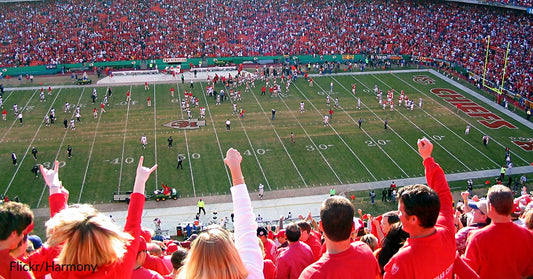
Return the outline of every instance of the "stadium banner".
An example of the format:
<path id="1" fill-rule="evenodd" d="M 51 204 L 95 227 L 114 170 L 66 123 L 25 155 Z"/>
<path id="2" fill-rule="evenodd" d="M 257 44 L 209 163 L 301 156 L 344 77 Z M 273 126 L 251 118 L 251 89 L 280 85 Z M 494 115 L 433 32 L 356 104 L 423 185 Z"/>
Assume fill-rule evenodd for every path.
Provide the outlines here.
<path id="1" fill-rule="evenodd" d="M 204 120 L 193 119 L 189 119 L 187 120 L 177 120 L 173 121 L 163 124 L 163 126 L 171 128 L 180 129 L 198 129 L 202 126 L 206 126 L 206 121 Z"/>
<path id="2" fill-rule="evenodd" d="M 166 63 L 170 64 L 183 63 L 187 62 L 187 58 L 163 58 L 163 62 Z"/>

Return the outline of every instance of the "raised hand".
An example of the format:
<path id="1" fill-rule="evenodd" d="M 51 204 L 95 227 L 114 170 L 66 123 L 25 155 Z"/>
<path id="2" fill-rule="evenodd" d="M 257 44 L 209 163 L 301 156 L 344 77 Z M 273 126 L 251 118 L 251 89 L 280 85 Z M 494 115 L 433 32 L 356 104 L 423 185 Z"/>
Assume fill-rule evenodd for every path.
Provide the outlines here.
<path id="1" fill-rule="evenodd" d="M 425 137 L 423 138 L 418 140 L 417 144 L 418 146 L 419 153 L 423 159 L 424 160 L 430 157 L 431 157 L 432 152 L 433 148 L 433 144 L 426 138 Z"/>
<path id="2" fill-rule="evenodd" d="M 43 165 L 39 165 L 41 173 L 48 187 L 59 187 L 61 186 L 61 182 L 59 179 L 58 171 L 59 165 L 59 161 L 55 160 L 52 169 L 46 169 Z"/>
<path id="3" fill-rule="evenodd" d="M 136 171 L 136 175 L 134 187 L 133 192 L 137 193 L 141 193 L 144 194 L 145 186 L 146 181 L 147 181 L 150 176 L 151 173 L 156 169 L 158 165 L 156 163 L 153 167 L 149 168 L 143 166 L 144 157 L 142 155 L 139 160 L 138 166 Z"/>

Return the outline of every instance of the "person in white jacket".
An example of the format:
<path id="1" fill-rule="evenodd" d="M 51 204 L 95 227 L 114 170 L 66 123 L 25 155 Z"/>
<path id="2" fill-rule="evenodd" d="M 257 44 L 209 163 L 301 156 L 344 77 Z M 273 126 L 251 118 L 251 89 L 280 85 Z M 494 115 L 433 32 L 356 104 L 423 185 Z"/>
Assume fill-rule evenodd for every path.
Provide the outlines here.
<path id="1" fill-rule="evenodd" d="M 227 152 L 224 161 L 230 170 L 233 183 L 231 189 L 235 217 L 234 226 L 234 243 L 228 232 L 219 226 L 209 226 L 207 230 L 199 235 L 193 243 L 181 272 L 178 278 L 206 278 L 229 279 L 257 279 L 264 278 L 263 271 L 263 256 L 256 236 L 257 226 L 252 209 L 251 202 L 241 169 L 242 156 L 237 150 L 230 148 Z"/>

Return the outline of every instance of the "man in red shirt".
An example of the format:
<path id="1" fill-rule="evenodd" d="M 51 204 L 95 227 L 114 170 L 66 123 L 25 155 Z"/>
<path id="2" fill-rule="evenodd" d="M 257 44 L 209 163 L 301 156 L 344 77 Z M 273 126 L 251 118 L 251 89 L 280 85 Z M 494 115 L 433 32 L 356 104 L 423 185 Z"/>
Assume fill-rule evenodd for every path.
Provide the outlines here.
<path id="1" fill-rule="evenodd" d="M 297 279 L 303 270 L 314 261 L 312 252 L 309 246 L 299 240 L 301 233 L 299 227 L 294 223 L 290 223 L 287 227 L 285 232 L 289 243 L 289 246 L 285 249 L 280 251 L 277 261 L 276 279 Z"/>
<path id="2" fill-rule="evenodd" d="M 321 246 L 320 239 L 318 239 L 315 235 L 311 233 L 311 225 L 307 222 L 303 220 L 301 220 L 296 223 L 300 229 L 301 232 L 300 241 L 303 242 L 308 245 L 311 249 L 313 253 L 314 259 L 314 261 L 318 260 L 321 256 L 322 255 L 321 250 Z"/>
<path id="3" fill-rule="evenodd" d="M 0 205 L 0 221 L 2 219 L 0 233 L 0 278 L 18 278 L 22 279 L 27 278 L 34 278 L 33 274 L 29 266 L 13 257 L 10 252 L 24 244 L 27 239 L 27 235 L 33 228 L 33 213 L 27 205 L 20 203 L 10 201 Z"/>
<path id="4" fill-rule="evenodd" d="M 470 236 L 466 249 L 464 260 L 481 278 L 528 278 L 533 276 L 533 257 L 531 257 L 531 251 L 533 251 L 533 234 L 525 228 L 517 225 L 512 222 L 511 215 L 513 208 L 513 202 L 514 194 L 508 187 L 501 185 L 494 185 L 489 189 L 487 198 L 488 204 L 488 209 L 487 216 L 492 219 L 492 223 L 483 228 L 476 231 Z"/>
<path id="5" fill-rule="evenodd" d="M 257 236 L 261 241 L 263 243 L 265 254 L 265 259 L 270 259 L 274 263 L 276 263 L 277 253 L 277 249 L 276 245 L 273 240 L 269 239 L 268 236 L 268 230 L 263 227 L 258 227 L 257 230 Z"/>
<path id="6" fill-rule="evenodd" d="M 305 269 L 299 279 L 320 278 L 334 279 L 345 278 L 365 278 L 374 279 L 380 273 L 377 261 L 368 245 L 360 241 L 351 242 L 350 235 L 356 229 L 353 220 L 355 212 L 353 204 L 346 198 L 339 196 L 332 196 L 322 203 L 320 211 L 320 216 L 321 220 L 319 224 L 320 230 L 324 232 L 326 249 L 328 251 L 322 255 L 320 259 Z"/>
<path id="7" fill-rule="evenodd" d="M 418 149 L 423 161 L 428 186 L 418 184 L 406 186 L 399 190 L 399 215 L 403 228 L 410 236 L 396 255 L 392 257 L 385 267 L 384 278 L 453 278 L 453 265 L 455 258 L 455 235 L 453 199 L 442 168 L 431 157 L 433 145 L 428 139 L 424 138 L 418 141 Z"/>

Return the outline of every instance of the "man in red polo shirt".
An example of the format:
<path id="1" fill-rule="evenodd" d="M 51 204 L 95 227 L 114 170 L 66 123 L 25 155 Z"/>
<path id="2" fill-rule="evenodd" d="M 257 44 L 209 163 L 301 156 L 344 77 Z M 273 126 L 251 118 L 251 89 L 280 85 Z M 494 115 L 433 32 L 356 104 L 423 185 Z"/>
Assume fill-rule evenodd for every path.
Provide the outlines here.
<path id="1" fill-rule="evenodd" d="M 320 278 L 329 279 L 352 278 L 364 278 L 373 279 L 377 277 L 380 272 L 378 263 L 371 250 L 367 244 L 360 241 L 351 242 L 350 236 L 355 229 L 354 219 L 355 209 L 352 203 L 346 198 L 339 196 L 332 196 L 324 201 L 321 206 L 320 213 L 320 221 L 319 226 L 325 237 L 325 243 L 327 251 L 322 255 L 320 259 L 305 269 L 300 276 L 300 279 L 316 279 Z"/>
<path id="2" fill-rule="evenodd" d="M 297 279 L 303 270 L 314 261 L 312 252 L 309 246 L 299 240 L 301 232 L 299 228 L 296 224 L 292 223 L 287 226 L 287 227 L 285 232 L 289 243 L 288 247 L 280 251 L 277 261 L 276 279 Z"/>
<path id="3" fill-rule="evenodd" d="M 455 258 L 455 234 L 453 201 L 451 193 L 442 168 L 431 157 L 433 145 L 428 139 L 424 138 L 418 141 L 418 149 L 423 161 L 428 186 L 418 184 L 406 186 L 400 189 L 398 194 L 399 200 L 399 217 L 404 229 L 410 236 L 404 245 L 385 267 L 384 278 L 453 278 L 453 265 Z"/>
<path id="4" fill-rule="evenodd" d="M 501 185 L 494 185 L 489 189 L 487 197 L 487 206 L 488 210 L 487 215 L 491 218 L 492 223 L 483 228 L 476 231 L 469 237 L 464 260 L 481 278 L 529 278 L 533 276 L 533 257 L 530 255 L 533 250 L 533 235 L 525 228 L 513 223 L 511 216 L 513 209 L 513 202 L 514 194 L 508 187 Z"/>

